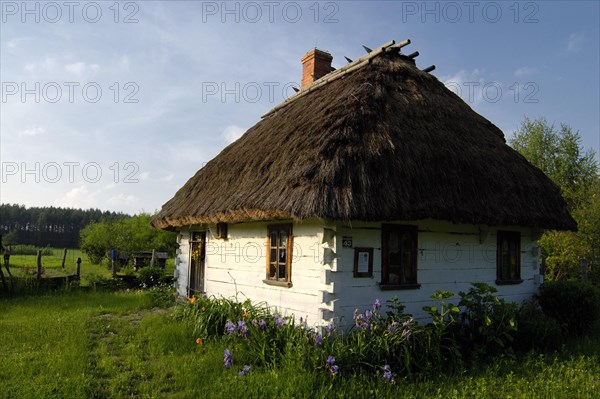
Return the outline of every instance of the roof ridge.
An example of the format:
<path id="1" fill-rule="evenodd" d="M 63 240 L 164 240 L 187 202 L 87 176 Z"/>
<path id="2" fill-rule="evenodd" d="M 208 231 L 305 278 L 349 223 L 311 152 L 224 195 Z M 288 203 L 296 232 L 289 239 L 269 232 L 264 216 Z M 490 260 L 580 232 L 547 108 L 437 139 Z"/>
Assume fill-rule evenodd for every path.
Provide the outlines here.
<path id="1" fill-rule="evenodd" d="M 371 51 L 365 55 L 334 71 L 325 75 L 306 88 L 294 94 L 273 108 L 260 118 L 264 118 L 270 115 L 276 111 L 288 105 L 295 100 L 317 89 L 322 86 L 362 67 L 371 62 L 371 60 L 379 55 L 388 51 L 396 51 L 411 43 L 410 39 L 408 39 L 395 45 L 395 40 L 392 40 Z"/>

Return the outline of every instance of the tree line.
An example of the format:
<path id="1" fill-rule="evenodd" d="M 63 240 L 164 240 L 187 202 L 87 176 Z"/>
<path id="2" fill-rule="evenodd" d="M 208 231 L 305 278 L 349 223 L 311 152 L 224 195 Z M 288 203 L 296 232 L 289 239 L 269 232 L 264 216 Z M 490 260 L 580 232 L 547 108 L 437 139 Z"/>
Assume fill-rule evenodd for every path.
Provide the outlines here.
<path id="1" fill-rule="evenodd" d="M 56 207 L 28 207 L 16 204 L 0 204 L 0 234 L 2 234 L 4 245 L 14 245 L 19 244 L 32 245 L 39 247 L 78 248 L 80 244 L 80 232 L 88 224 L 105 220 L 115 220 L 130 217 L 127 214 L 96 209 L 80 209 Z"/>
<path id="2" fill-rule="evenodd" d="M 510 140 L 511 146 L 541 170 L 559 187 L 571 214 L 578 224 L 578 231 L 546 231 L 538 242 L 546 265 L 545 277 L 550 280 L 579 279 L 582 273 L 581 263 L 587 263 L 590 271 L 594 276 L 591 281 L 600 282 L 600 176 L 595 150 L 582 148 L 580 132 L 574 132 L 569 125 L 562 124 L 558 127 L 550 123 L 543 117 L 535 119 L 525 118 Z"/>

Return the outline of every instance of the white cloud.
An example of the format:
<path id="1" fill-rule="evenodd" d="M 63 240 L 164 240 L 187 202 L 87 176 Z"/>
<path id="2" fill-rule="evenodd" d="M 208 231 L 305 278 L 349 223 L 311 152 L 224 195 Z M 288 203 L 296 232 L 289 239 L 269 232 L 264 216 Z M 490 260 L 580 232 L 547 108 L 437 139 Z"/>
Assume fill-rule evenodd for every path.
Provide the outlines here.
<path id="1" fill-rule="evenodd" d="M 31 128 L 24 130 L 19 133 L 20 136 L 36 136 L 42 134 L 46 132 L 46 128 L 39 126 L 35 126 Z"/>
<path id="2" fill-rule="evenodd" d="M 539 70 L 534 67 L 524 66 L 522 67 L 517 69 L 514 73 L 515 76 L 521 78 L 519 77 L 524 77 L 538 74 Z"/>
<path id="3" fill-rule="evenodd" d="M 43 68 L 48 70 L 52 70 L 55 68 L 56 64 L 56 58 L 54 57 L 46 57 L 42 64 Z"/>
<path id="4" fill-rule="evenodd" d="M 24 68 L 26 71 L 30 72 L 34 70 L 35 70 L 36 66 L 34 63 L 29 63 L 25 65 Z"/>
<path id="5" fill-rule="evenodd" d="M 87 71 L 96 72 L 100 69 L 99 65 L 95 64 L 93 64 L 89 65 L 84 62 L 76 62 L 74 63 L 66 64 L 65 66 L 65 70 L 73 74 L 81 76 L 81 75 Z"/>
<path id="6" fill-rule="evenodd" d="M 107 203 L 119 209 L 129 208 L 131 204 L 132 205 L 140 202 L 140 199 L 132 194 L 128 195 L 123 194 L 119 194 L 111 197 L 107 200 Z"/>
<path id="7" fill-rule="evenodd" d="M 229 145 L 238 139 L 244 134 L 245 130 L 245 129 L 236 125 L 230 125 L 226 127 L 222 133 L 222 137 L 223 137 Z"/>
<path id="8" fill-rule="evenodd" d="M 572 33 L 569 37 L 567 46 L 567 50 L 570 52 L 578 52 L 582 47 L 584 40 L 584 34 L 582 33 Z"/>
<path id="9" fill-rule="evenodd" d="M 7 42 L 7 47 L 12 49 L 16 48 L 21 45 L 20 44 L 29 39 L 26 37 L 17 37 L 12 39 Z"/>
<path id="10" fill-rule="evenodd" d="M 456 94 L 469 104 L 473 106 L 483 102 L 483 90 L 484 86 L 492 84 L 500 84 L 497 82 L 486 82 L 482 76 L 483 71 L 476 69 L 471 70 L 473 71 L 461 70 L 453 75 L 439 78 L 447 88 Z"/>
<path id="11" fill-rule="evenodd" d="M 90 193 L 86 187 L 87 186 L 82 185 L 74 188 L 70 190 L 61 198 L 55 200 L 55 205 L 63 207 L 70 207 L 86 209 L 89 208 L 97 208 L 98 206 L 96 199 L 96 193 Z"/>

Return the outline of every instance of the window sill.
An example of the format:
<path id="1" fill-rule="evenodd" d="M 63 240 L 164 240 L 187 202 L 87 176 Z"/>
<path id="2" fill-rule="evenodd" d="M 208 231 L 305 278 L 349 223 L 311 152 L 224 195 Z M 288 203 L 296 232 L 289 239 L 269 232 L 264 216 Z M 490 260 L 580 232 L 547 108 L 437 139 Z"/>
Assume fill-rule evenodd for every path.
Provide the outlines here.
<path id="1" fill-rule="evenodd" d="M 521 283 L 525 280 L 519 279 L 517 280 L 496 280 L 495 283 L 497 285 L 516 285 Z"/>
<path id="2" fill-rule="evenodd" d="M 388 290 L 403 290 L 416 289 L 420 289 L 421 285 L 421 284 L 417 283 L 403 284 L 384 284 L 380 283 L 379 285 L 380 289 L 385 291 Z"/>
<path id="3" fill-rule="evenodd" d="M 262 279 L 263 283 L 270 285 L 288 288 L 290 288 L 293 286 L 292 282 L 282 281 L 273 280 L 267 279 Z"/>

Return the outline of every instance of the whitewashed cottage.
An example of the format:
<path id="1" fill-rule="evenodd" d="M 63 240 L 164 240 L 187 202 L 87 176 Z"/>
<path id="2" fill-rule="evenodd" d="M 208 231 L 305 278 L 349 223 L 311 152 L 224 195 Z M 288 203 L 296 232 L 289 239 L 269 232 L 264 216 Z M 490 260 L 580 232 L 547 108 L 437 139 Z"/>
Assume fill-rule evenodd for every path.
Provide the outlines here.
<path id="1" fill-rule="evenodd" d="M 502 131 L 474 111 L 433 75 L 416 67 L 413 54 L 407 57 L 400 50 L 408 41 L 396 45 L 393 41 L 334 71 L 331 66 L 332 56 L 314 48 L 303 57 L 302 89 L 262 117 L 260 121 L 197 172 L 165 205 L 152 223 L 156 228 L 178 230 L 179 251 L 176 259 L 177 289 L 180 295 L 204 294 L 265 302 L 283 312 L 307 319 L 312 326 L 332 321 L 350 325 L 354 309 L 370 307 L 376 297 L 384 301 L 396 296 L 418 317 L 435 290 L 464 291 L 474 282 L 485 282 L 496 287 L 506 300 L 521 301 L 534 295 L 541 282 L 539 252 L 536 241 L 544 229 L 577 229 L 558 188 L 539 170 L 507 145 Z"/>

